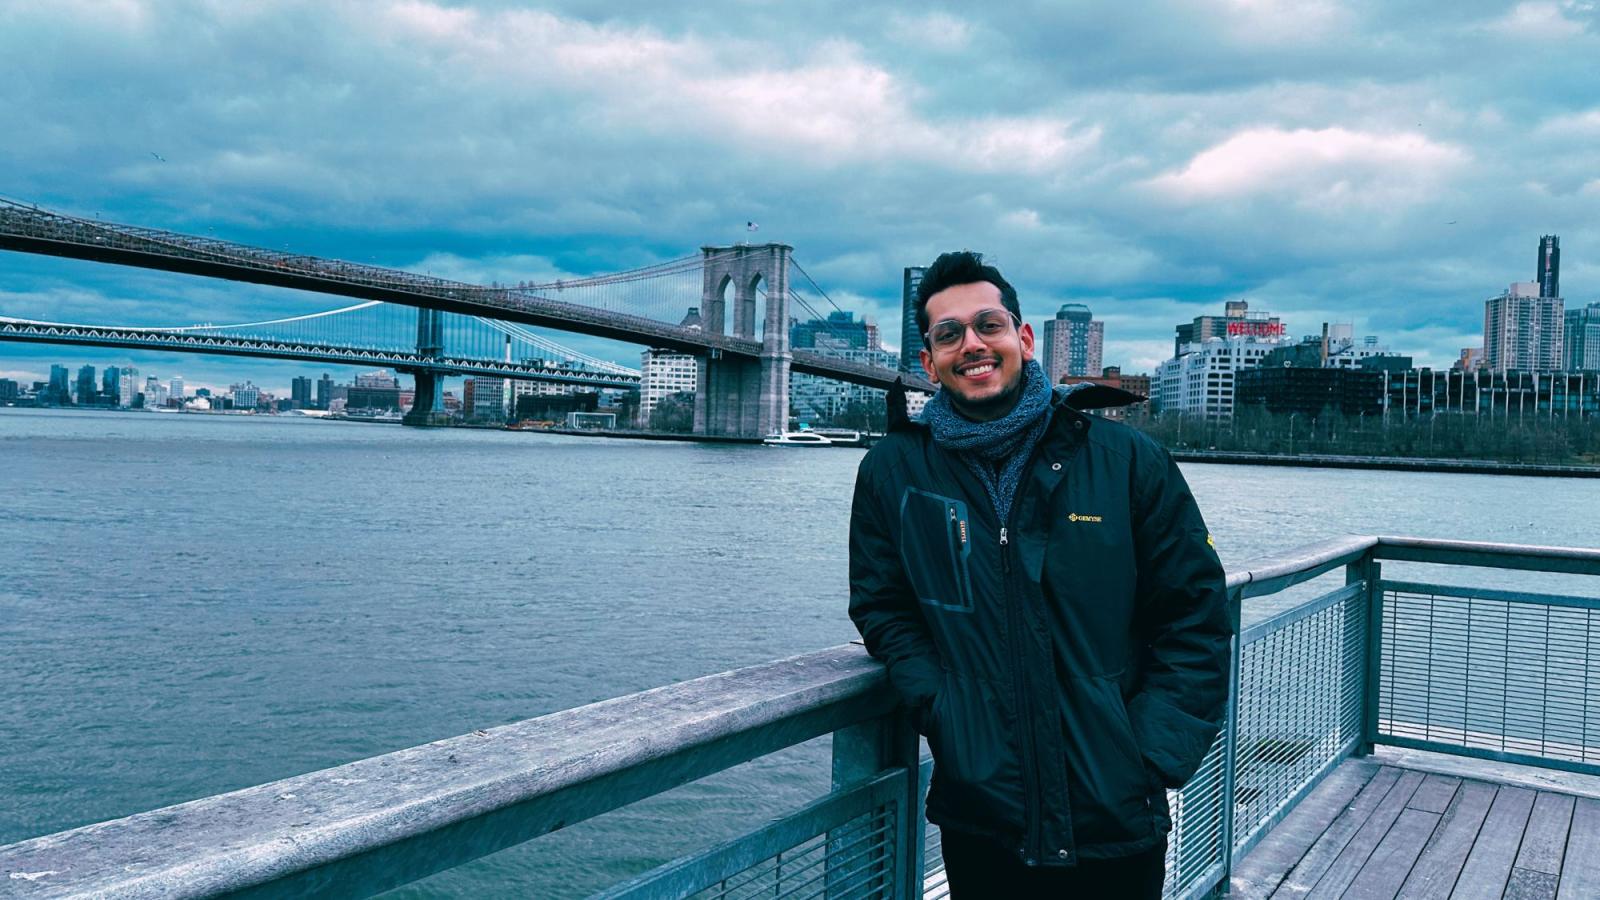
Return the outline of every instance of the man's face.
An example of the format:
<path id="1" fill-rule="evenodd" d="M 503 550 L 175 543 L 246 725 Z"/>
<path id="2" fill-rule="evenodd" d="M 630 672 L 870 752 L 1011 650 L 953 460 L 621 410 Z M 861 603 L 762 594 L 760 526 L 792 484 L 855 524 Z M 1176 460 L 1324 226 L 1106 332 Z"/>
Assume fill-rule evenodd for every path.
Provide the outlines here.
<path id="1" fill-rule="evenodd" d="M 957 412 L 978 422 L 1004 417 L 1015 405 L 1022 387 L 1024 363 L 1033 359 L 1033 334 L 1028 324 L 1017 326 L 1002 302 L 999 289 L 986 281 L 948 287 L 927 299 L 926 310 L 931 331 L 937 331 L 941 322 L 952 321 L 971 326 L 976 319 L 1003 316 L 1007 326 L 997 334 L 980 335 L 978 327 L 966 327 L 958 341 L 948 348 L 926 342 L 919 357 L 929 379 L 949 393 Z"/>

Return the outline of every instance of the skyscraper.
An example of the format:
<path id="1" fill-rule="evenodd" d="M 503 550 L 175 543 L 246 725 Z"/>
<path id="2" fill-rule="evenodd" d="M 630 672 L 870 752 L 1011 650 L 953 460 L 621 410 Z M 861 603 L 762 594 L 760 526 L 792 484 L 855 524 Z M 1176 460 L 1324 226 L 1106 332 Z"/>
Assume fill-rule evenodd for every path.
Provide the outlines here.
<path id="1" fill-rule="evenodd" d="M 316 382 L 316 407 L 327 411 L 334 397 L 334 384 L 331 376 L 326 373 Z"/>
<path id="2" fill-rule="evenodd" d="M 312 404 L 311 398 L 312 384 L 310 377 L 297 376 L 292 379 L 291 399 L 295 409 L 310 409 Z"/>
<path id="3" fill-rule="evenodd" d="M 1539 296 L 1546 298 L 1560 297 L 1559 284 L 1559 275 L 1560 253 L 1559 237 L 1555 235 L 1546 235 L 1540 237 L 1535 281 L 1539 287 Z"/>
<path id="4" fill-rule="evenodd" d="M 916 305 L 917 290 L 927 267 L 906 267 L 903 271 L 902 298 L 902 328 L 899 367 L 901 371 L 913 373 L 921 371 L 919 352 L 922 347 L 922 336 L 917 324 Z"/>
<path id="5" fill-rule="evenodd" d="M 170 379 L 169 393 L 170 399 L 178 401 L 181 407 L 182 400 L 186 397 L 185 388 L 185 384 L 182 376 L 175 376 Z"/>
<path id="6" fill-rule="evenodd" d="M 1600 301 L 1583 307 L 1565 311 L 1564 337 L 1565 351 L 1565 362 L 1564 367 L 1566 371 L 1600 371 Z"/>
<path id="7" fill-rule="evenodd" d="M 120 370 L 114 366 L 108 366 L 104 371 L 102 377 L 102 400 L 108 405 L 115 406 L 120 405 L 121 390 L 120 385 Z"/>
<path id="8" fill-rule="evenodd" d="M 90 364 L 80 367 L 77 379 L 77 398 L 76 402 L 80 405 L 93 405 L 97 400 L 97 392 L 95 374 L 95 367 Z"/>
<path id="9" fill-rule="evenodd" d="M 70 373 L 66 366 L 52 364 L 49 383 L 46 393 L 46 403 L 56 405 L 67 405 L 71 404 L 70 383 Z"/>
<path id="10" fill-rule="evenodd" d="M 125 408 L 133 406 L 140 389 L 137 379 L 139 374 L 138 369 L 131 367 L 121 367 L 119 375 L 119 388 L 118 405 Z"/>
<path id="11" fill-rule="evenodd" d="M 1555 371 L 1563 366 L 1563 300 L 1559 297 L 1540 296 L 1541 284 L 1530 282 L 1512 283 L 1505 292 L 1486 301 L 1484 335 L 1485 364 L 1489 370 L 1499 372 L 1510 370 L 1533 372 Z"/>
<path id="12" fill-rule="evenodd" d="M 1095 320 L 1090 309 L 1084 304 L 1069 303 L 1061 306 L 1054 318 L 1045 322 L 1043 328 L 1043 365 L 1051 383 L 1059 383 L 1063 375 L 1084 376 L 1100 373 L 1103 347 L 1103 323 Z"/>

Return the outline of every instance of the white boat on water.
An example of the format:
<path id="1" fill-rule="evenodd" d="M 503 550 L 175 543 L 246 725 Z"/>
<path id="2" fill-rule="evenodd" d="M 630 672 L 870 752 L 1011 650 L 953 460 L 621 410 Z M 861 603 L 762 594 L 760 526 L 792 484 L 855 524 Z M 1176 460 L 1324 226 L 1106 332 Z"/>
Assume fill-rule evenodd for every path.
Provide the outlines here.
<path id="1" fill-rule="evenodd" d="M 828 438 L 816 433 L 807 431 L 786 431 L 769 434 L 763 440 L 763 444 L 774 445 L 797 446 L 827 446 L 833 442 Z"/>

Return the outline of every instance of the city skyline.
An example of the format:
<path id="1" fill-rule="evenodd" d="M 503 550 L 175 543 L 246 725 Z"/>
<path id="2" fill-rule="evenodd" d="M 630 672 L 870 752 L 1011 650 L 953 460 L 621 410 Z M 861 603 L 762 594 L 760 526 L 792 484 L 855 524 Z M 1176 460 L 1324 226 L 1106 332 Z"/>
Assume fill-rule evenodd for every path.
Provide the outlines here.
<path id="1" fill-rule="evenodd" d="M 1234 299 L 1277 311 L 1295 330 L 1351 320 L 1423 363 L 1442 366 L 1480 338 L 1483 299 L 1527 276 L 1529 240 L 1561 234 L 1567 306 L 1600 300 L 1600 229 L 1589 215 L 1600 189 L 1600 110 L 1592 91 L 1600 44 L 1593 2 L 1447 5 L 1396 10 L 1333 2 L 1200 6 L 1174 0 L 1155 13 L 1034 6 L 1016 13 L 834 6 L 802 12 L 775 7 L 610 8 L 602 15 L 576 2 L 526 10 L 419 2 L 372 8 L 287 2 L 191 9 L 129 0 L 98 16 L 78 15 L 71 4 L 16 6 L 0 39 L 0 73 L 29 88 L 0 100 L 15 121 L 52 121 L 51 130 L 26 129 L 0 149 L 8 179 L 0 193 L 73 213 L 481 282 L 543 280 L 625 269 L 752 237 L 786 241 L 841 305 L 876 322 L 886 345 L 899 347 L 902 271 L 959 246 L 984 250 L 1018 287 L 1025 319 L 1041 324 L 1063 303 L 1087 304 L 1106 325 L 1105 363 L 1148 373 L 1167 355 L 1171 326 Z M 106 318 L 139 325 L 241 320 L 322 309 L 326 299 L 274 289 L 4 253 L 0 314 L 64 321 Z M 286 391 L 295 371 L 283 363 L 183 362 L 192 377 L 220 384 L 237 373 Z M 92 355 L 4 348 L 0 370 L 41 373 L 51 359 L 88 360 Z M 576 337 L 577 348 L 627 364 L 646 348 Z M 112 80 L 147 102 L 129 104 L 85 86 Z M 293 40 L 295 34 L 339 34 L 339 44 Z M 133 367 L 164 368 L 155 357 L 133 356 Z"/>

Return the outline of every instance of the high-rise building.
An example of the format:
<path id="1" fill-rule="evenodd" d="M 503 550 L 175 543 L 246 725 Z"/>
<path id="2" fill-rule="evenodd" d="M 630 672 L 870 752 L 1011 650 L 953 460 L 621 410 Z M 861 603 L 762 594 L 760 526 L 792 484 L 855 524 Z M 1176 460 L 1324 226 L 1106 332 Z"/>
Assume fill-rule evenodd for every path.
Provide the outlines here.
<path id="1" fill-rule="evenodd" d="M 900 371 L 913 373 L 921 371 L 919 352 L 922 348 L 922 337 L 917 324 L 916 305 L 917 290 L 926 271 L 926 267 L 906 267 L 903 271 L 902 296 L 902 327 L 899 366 Z"/>
<path id="2" fill-rule="evenodd" d="M 143 398 L 142 406 L 146 409 L 155 409 L 164 408 L 167 403 L 167 388 L 154 376 L 148 376 L 142 390 Z"/>
<path id="3" fill-rule="evenodd" d="M 66 366 L 52 364 L 50 378 L 44 403 L 55 405 L 71 405 L 70 373 Z"/>
<path id="4" fill-rule="evenodd" d="M 641 353 L 641 378 L 638 416 L 640 427 L 648 427 L 652 412 L 664 398 L 683 392 L 695 393 L 698 385 L 698 364 L 695 356 L 670 350 L 652 349 Z"/>
<path id="5" fill-rule="evenodd" d="M 101 402 L 113 407 L 120 405 L 121 390 L 120 385 L 120 369 L 114 366 L 107 366 L 102 375 Z"/>
<path id="6" fill-rule="evenodd" d="M 1583 307 L 1565 311 L 1564 338 L 1565 371 L 1600 371 L 1600 301 Z"/>
<path id="7" fill-rule="evenodd" d="M 464 379 L 464 399 L 463 412 L 467 419 L 500 421 L 505 416 L 505 404 L 504 379 L 476 377 Z"/>
<path id="8" fill-rule="evenodd" d="M 1485 301 L 1484 350 L 1486 368 L 1498 372 L 1513 370 L 1534 372 L 1555 371 L 1563 366 L 1563 301 L 1559 296 L 1547 297 L 1539 295 L 1540 285 L 1533 282 L 1512 283 L 1504 293 Z"/>
<path id="9" fill-rule="evenodd" d="M 83 406 L 92 405 L 97 402 L 97 392 L 95 374 L 95 367 L 91 365 L 84 365 L 79 370 L 77 380 L 77 403 Z"/>
<path id="10" fill-rule="evenodd" d="M 139 391 L 139 385 L 137 380 L 139 373 L 137 369 L 132 367 L 122 367 L 119 371 L 118 383 L 119 387 L 117 404 L 124 408 L 133 406 L 136 397 Z"/>
<path id="11" fill-rule="evenodd" d="M 791 347 L 795 349 L 881 349 L 876 326 L 864 321 L 857 321 L 851 311 L 836 311 L 831 312 L 824 318 L 794 323 L 790 330 Z"/>
<path id="12" fill-rule="evenodd" d="M 1560 297 L 1559 281 L 1560 248 L 1558 235 L 1546 235 L 1540 237 L 1535 281 L 1539 287 L 1539 296 L 1546 298 Z"/>
<path id="13" fill-rule="evenodd" d="M 15 400 L 20 394 L 20 387 L 19 383 L 13 380 L 0 378 L 0 402 L 3 402 Z"/>
<path id="14" fill-rule="evenodd" d="M 187 397 L 184 380 L 182 376 L 174 376 L 170 379 L 169 390 L 169 399 L 176 401 L 181 406 L 183 400 Z"/>
<path id="15" fill-rule="evenodd" d="M 316 409 L 328 410 L 334 397 L 334 382 L 326 372 L 316 383 Z"/>
<path id="16" fill-rule="evenodd" d="M 297 376 L 292 379 L 291 398 L 294 409 L 309 409 L 312 405 L 312 382 L 309 377 Z"/>
<path id="17" fill-rule="evenodd" d="M 1046 321 L 1043 327 L 1043 366 L 1052 384 L 1058 383 L 1066 376 L 1085 377 L 1102 371 L 1103 323 L 1093 319 L 1092 311 L 1084 304 L 1069 303 L 1061 306 L 1054 318 Z"/>

